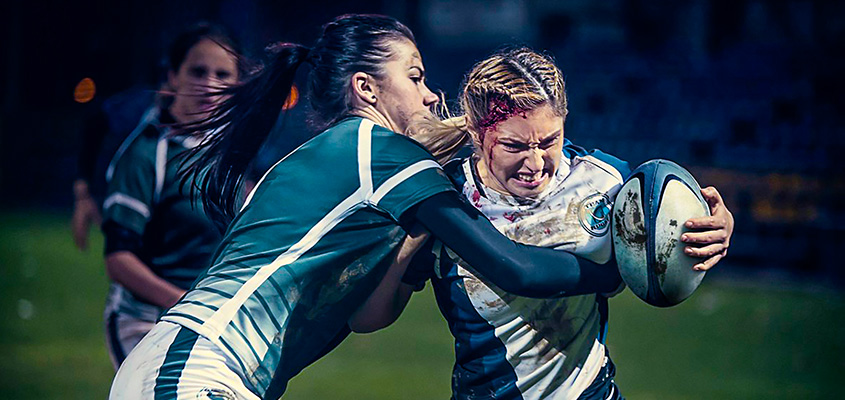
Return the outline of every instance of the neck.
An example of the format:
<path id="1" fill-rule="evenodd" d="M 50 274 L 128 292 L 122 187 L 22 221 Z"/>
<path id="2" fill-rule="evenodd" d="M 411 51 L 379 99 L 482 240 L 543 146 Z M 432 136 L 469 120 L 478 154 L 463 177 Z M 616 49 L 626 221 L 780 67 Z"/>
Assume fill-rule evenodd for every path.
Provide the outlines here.
<path id="1" fill-rule="evenodd" d="M 389 118 L 379 111 L 372 106 L 367 106 L 363 108 L 359 108 L 352 110 L 351 114 L 372 120 L 375 123 L 385 128 L 400 134 L 404 134 L 404 132 L 399 132 L 396 126 L 391 122 Z"/>
<path id="2" fill-rule="evenodd" d="M 197 121 L 198 119 L 197 115 L 190 115 L 185 112 L 176 102 L 167 110 L 170 114 L 173 120 L 177 125 L 182 124 L 189 124 Z M 195 132 L 193 136 L 196 137 L 201 137 L 203 136 L 202 132 Z M 174 134 L 180 134 L 181 129 L 178 129 L 178 127 L 174 127 Z"/>
<path id="3" fill-rule="evenodd" d="M 174 101 L 169 108 L 168 111 L 175 121 L 180 124 L 184 123 L 189 122 L 189 116 L 184 112 L 183 108 L 180 103 L 178 97 Z"/>

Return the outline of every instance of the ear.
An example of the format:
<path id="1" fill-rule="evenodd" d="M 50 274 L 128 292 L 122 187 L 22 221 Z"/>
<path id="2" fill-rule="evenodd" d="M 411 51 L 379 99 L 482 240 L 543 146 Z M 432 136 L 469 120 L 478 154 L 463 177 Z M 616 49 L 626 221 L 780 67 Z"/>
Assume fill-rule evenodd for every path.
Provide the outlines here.
<path id="1" fill-rule="evenodd" d="M 374 77 L 363 72 L 357 72 L 351 76 L 352 82 L 353 102 L 363 106 L 375 105 L 377 102 L 377 95 L 378 89 Z"/>

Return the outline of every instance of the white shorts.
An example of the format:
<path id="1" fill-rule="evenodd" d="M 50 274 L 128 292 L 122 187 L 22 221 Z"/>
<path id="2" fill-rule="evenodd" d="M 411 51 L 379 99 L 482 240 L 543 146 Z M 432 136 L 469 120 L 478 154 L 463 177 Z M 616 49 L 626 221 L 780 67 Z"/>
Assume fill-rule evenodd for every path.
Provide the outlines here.
<path id="1" fill-rule="evenodd" d="M 155 322 L 140 319 L 116 312 L 111 312 L 106 315 L 105 320 L 105 333 L 107 349 L 114 368 L 117 370 L 127 355 L 155 325 Z"/>
<path id="2" fill-rule="evenodd" d="M 109 399 L 143 400 L 164 399 L 192 399 L 260 400 L 260 397 L 248 388 L 239 374 L 237 374 L 222 351 L 210 341 L 192 331 L 177 324 L 161 321 L 141 341 L 129 355 L 120 367 L 111 387 Z"/>

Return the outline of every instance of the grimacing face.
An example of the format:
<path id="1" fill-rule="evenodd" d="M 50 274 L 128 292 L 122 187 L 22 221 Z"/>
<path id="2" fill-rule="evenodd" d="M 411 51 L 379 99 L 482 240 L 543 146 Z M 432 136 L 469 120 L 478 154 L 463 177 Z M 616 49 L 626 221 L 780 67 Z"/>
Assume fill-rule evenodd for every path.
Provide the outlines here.
<path id="1" fill-rule="evenodd" d="M 175 95 L 174 102 L 169 109 L 178 122 L 185 123 L 199 120 L 208 117 L 213 107 L 219 102 L 223 100 L 223 96 L 209 96 L 209 94 L 226 86 L 234 84 L 238 81 L 237 61 L 235 55 L 212 40 L 207 38 L 199 41 L 189 50 L 178 70 L 168 72 L 168 82 Z"/>
<path id="2" fill-rule="evenodd" d="M 425 71 L 419 51 L 411 41 L 402 39 L 393 42 L 390 46 L 392 50 L 392 56 L 384 65 L 384 77 L 377 82 L 377 98 L 376 109 L 387 118 L 393 130 L 398 133 L 405 134 L 410 120 L 415 114 L 423 112 L 430 112 L 430 107 L 440 99 L 425 85 Z"/>
<path id="3" fill-rule="evenodd" d="M 524 198 L 535 198 L 545 190 L 560 164 L 564 139 L 564 118 L 555 114 L 551 106 L 546 104 L 534 109 L 513 115 L 485 132 L 482 143 L 476 143 L 477 152 L 480 157 L 477 167 L 482 183 L 486 186 L 501 193 Z"/>

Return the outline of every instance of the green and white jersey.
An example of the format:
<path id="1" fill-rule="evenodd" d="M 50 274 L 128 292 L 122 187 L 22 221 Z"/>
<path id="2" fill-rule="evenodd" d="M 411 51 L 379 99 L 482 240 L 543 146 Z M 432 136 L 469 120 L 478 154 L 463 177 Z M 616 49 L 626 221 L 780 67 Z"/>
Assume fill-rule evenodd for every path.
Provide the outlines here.
<path id="1" fill-rule="evenodd" d="M 211 340 L 235 361 L 235 367 L 262 398 L 281 395 L 289 379 L 314 360 L 345 327 L 350 316 L 367 298 L 379 283 L 390 264 L 392 253 L 406 234 L 397 222 L 404 212 L 421 201 L 438 193 L 455 190 L 441 168 L 427 151 L 416 142 L 360 118 L 350 118 L 334 126 L 306 143 L 273 166 L 265 175 L 247 199 L 246 204 L 229 227 L 212 265 L 183 299 L 163 316 L 162 320 L 178 323 Z"/>
<path id="2" fill-rule="evenodd" d="M 179 170 L 188 149 L 196 145 L 196 140 L 188 137 L 167 135 L 167 129 L 159 129 L 158 121 L 147 125 L 116 160 L 103 207 L 104 223 L 114 223 L 141 236 L 142 245 L 135 253 L 156 275 L 181 288 L 188 289 L 194 281 L 208 266 L 221 238 L 220 233 L 203 212 L 200 202 L 192 203 L 187 186 L 183 192 Z M 163 310 L 137 298 L 123 288 L 112 291 L 107 308 L 149 321 L 155 321 Z"/>

